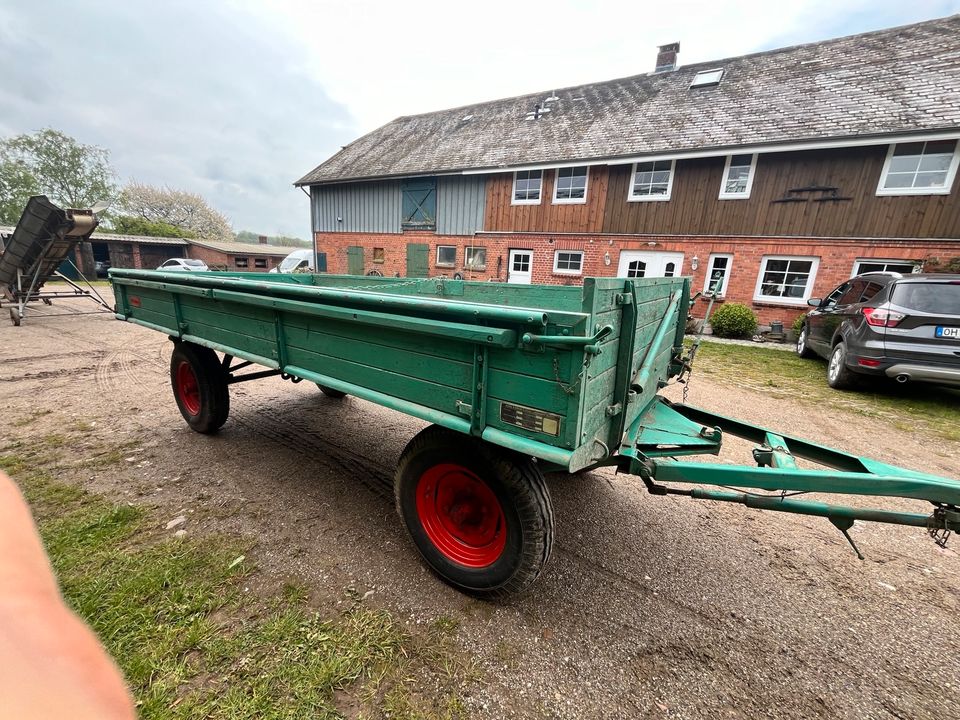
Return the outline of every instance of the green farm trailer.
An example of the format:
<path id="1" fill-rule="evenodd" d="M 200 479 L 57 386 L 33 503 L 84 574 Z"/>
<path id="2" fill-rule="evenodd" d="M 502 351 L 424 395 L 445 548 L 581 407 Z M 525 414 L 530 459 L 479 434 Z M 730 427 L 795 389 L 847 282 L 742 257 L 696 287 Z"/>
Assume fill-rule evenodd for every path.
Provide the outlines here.
<path id="1" fill-rule="evenodd" d="M 851 455 L 664 398 L 658 392 L 671 381 L 685 381 L 693 360 L 682 340 L 691 298 L 688 278 L 633 279 L 587 278 L 581 286 L 529 286 L 449 280 L 242 273 L 179 273 L 111 269 L 118 318 L 168 334 L 174 343 L 170 372 L 176 403 L 189 426 L 200 433 L 215 433 L 229 417 L 229 385 L 274 375 L 314 383 L 331 398 L 350 394 L 432 423 L 408 443 L 394 477 L 397 509 L 417 549 L 435 574 L 466 593 L 493 598 L 526 588 L 538 577 L 550 554 L 555 524 L 544 472 L 578 472 L 609 465 L 640 478 L 652 495 L 674 494 L 828 518 L 844 535 L 857 519 L 917 526 L 941 543 L 960 526 L 960 481 L 916 472 Z M 827 504 L 798 497 L 809 492 L 909 498 L 930 502 L 928 514 Z M 684 456 L 718 454 L 725 434 L 756 442 L 748 465 L 687 461 Z"/>

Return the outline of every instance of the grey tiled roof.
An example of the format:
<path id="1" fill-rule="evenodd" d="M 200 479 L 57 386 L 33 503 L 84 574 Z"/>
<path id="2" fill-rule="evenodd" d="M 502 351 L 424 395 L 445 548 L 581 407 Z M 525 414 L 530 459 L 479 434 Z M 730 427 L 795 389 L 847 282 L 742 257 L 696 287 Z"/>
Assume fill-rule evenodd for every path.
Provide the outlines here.
<path id="1" fill-rule="evenodd" d="M 525 120 L 526 113 L 551 94 L 547 91 L 398 119 L 354 141 L 296 183 L 305 184 L 580 160 L 604 159 L 680 151 L 760 145 L 960 128 L 960 14 L 919 24 L 689 66 L 658 74 L 646 74 L 558 90 L 550 113 L 539 120 Z M 724 77 L 717 87 L 689 88 L 697 70 L 724 68 Z"/>

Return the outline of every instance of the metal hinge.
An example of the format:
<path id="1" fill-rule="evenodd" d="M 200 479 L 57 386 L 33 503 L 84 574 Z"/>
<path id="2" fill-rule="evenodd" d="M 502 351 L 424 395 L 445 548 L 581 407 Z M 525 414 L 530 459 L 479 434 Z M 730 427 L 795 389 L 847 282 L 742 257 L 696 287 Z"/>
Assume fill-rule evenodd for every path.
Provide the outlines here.
<path id="1" fill-rule="evenodd" d="M 456 401 L 456 405 L 458 412 L 464 415 L 468 416 L 472 416 L 473 409 L 471 404 L 466 403 L 461 400 Z"/>
<path id="2" fill-rule="evenodd" d="M 631 293 L 620 293 L 615 296 L 615 301 L 616 305 L 629 305 L 633 304 L 633 299 Z"/>
<path id="3" fill-rule="evenodd" d="M 622 410 L 622 403 L 617 403 L 606 407 L 605 412 L 608 417 L 613 417 L 620 414 Z"/>

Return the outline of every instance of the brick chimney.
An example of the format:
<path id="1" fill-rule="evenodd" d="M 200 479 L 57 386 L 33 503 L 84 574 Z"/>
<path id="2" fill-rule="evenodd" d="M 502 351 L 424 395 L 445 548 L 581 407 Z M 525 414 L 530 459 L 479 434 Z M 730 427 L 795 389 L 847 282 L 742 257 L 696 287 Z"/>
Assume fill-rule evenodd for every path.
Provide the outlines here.
<path id="1" fill-rule="evenodd" d="M 262 245 L 266 245 L 268 241 L 268 237 L 264 235 L 259 235 L 258 238 L 258 243 Z"/>
<path id="2" fill-rule="evenodd" d="M 656 62 L 655 73 L 670 71 L 675 70 L 677 62 L 677 57 L 680 46 L 678 42 L 666 45 L 660 46 Z"/>

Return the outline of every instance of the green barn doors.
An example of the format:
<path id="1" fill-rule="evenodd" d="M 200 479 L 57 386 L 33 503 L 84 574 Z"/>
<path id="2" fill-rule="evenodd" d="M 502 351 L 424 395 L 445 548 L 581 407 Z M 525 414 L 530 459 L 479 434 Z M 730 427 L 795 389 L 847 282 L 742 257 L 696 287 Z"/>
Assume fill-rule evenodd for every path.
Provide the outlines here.
<path id="1" fill-rule="evenodd" d="M 406 276 L 411 278 L 428 277 L 429 273 L 428 265 L 429 245 L 425 244 L 409 243 L 406 247 Z"/>
<path id="2" fill-rule="evenodd" d="M 351 275 L 364 275 L 364 256 L 363 247 L 359 246 L 349 246 L 347 249 L 347 259 L 348 265 L 347 272 Z"/>

